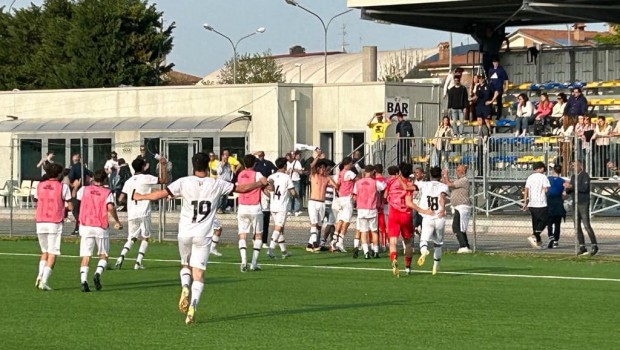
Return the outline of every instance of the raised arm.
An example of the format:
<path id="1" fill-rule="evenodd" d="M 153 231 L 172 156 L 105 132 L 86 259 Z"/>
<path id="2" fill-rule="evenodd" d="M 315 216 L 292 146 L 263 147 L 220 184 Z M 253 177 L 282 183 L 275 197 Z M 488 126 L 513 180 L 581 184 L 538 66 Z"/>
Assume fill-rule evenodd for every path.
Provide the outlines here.
<path id="1" fill-rule="evenodd" d="M 166 184 L 168 180 L 168 173 L 166 164 L 167 162 L 166 158 L 162 157 L 160 157 L 159 161 L 160 165 L 159 169 L 160 167 L 158 182 L 160 184 Z"/>

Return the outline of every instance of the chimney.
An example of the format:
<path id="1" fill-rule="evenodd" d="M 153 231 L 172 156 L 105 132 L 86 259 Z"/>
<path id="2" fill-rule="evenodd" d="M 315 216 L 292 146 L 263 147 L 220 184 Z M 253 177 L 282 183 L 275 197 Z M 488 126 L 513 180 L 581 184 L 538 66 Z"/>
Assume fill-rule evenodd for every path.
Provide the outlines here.
<path id="1" fill-rule="evenodd" d="M 585 23 L 575 23 L 573 26 L 573 40 L 577 42 L 583 42 L 585 39 L 585 27 L 586 27 Z"/>
<path id="2" fill-rule="evenodd" d="M 307 50 L 303 47 L 299 45 L 296 45 L 289 48 L 289 55 L 305 55 L 306 51 Z"/>
<path id="3" fill-rule="evenodd" d="M 364 46 L 362 49 L 362 82 L 372 82 L 377 81 L 377 46 Z"/>
<path id="4" fill-rule="evenodd" d="M 450 46 L 448 42 L 440 42 L 438 46 L 439 50 L 439 57 L 438 61 L 447 61 L 449 56 L 449 54 Z"/>

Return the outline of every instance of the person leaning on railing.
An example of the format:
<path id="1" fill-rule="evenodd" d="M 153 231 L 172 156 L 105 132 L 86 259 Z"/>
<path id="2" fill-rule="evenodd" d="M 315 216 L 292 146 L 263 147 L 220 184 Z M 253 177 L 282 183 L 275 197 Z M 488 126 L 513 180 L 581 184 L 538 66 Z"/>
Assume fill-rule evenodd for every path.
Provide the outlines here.
<path id="1" fill-rule="evenodd" d="M 599 116 L 596 124 L 594 128 L 594 134 L 593 138 L 595 141 L 594 156 L 595 176 L 598 177 L 606 177 L 607 168 L 607 164 L 609 161 L 610 142 L 609 135 L 612 130 L 611 126 L 606 123 L 605 117 Z"/>
<path id="2" fill-rule="evenodd" d="M 608 168 L 616 174 L 613 177 L 614 180 L 620 180 L 620 125 L 620 121 L 617 121 L 615 127 L 609 136 L 615 141 L 614 146 L 614 155 L 612 159 L 608 164 Z"/>
<path id="3" fill-rule="evenodd" d="M 561 164 L 561 176 L 567 176 L 568 172 L 569 164 L 572 157 L 572 146 L 573 142 L 574 128 L 572 118 L 568 116 L 564 116 L 561 120 L 562 120 L 562 126 L 554 130 L 554 135 L 558 137 L 559 145 L 559 161 Z M 558 163 L 556 160 L 556 164 Z"/>
<path id="4" fill-rule="evenodd" d="M 443 162 L 448 163 L 449 152 L 451 151 L 451 144 L 449 139 L 455 136 L 453 128 L 452 128 L 450 119 L 448 116 L 444 116 L 435 134 L 435 137 L 433 141 L 438 157 L 437 162 L 440 166 Z"/>

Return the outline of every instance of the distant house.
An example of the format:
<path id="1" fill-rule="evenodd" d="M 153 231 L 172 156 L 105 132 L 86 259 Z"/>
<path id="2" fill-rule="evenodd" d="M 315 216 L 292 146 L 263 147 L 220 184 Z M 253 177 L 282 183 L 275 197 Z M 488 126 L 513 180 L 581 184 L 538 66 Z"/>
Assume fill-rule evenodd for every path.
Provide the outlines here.
<path id="1" fill-rule="evenodd" d="M 180 72 L 176 71 L 172 70 L 174 71 L 169 72 L 164 79 L 169 86 L 177 86 L 194 85 L 199 82 L 203 78 Z"/>

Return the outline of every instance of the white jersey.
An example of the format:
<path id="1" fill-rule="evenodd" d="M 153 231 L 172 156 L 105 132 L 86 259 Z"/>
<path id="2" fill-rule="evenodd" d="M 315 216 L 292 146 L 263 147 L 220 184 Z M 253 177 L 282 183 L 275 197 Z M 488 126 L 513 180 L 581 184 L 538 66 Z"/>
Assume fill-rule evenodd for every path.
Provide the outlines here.
<path id="1" fill-rule="evenodd" d="M 169 194 L 175 197 L 180 197 L 183 199 L 179 222 L 179 237 L 197 236 L 200 237 L 211 237 L 213 234 L 212 228 L 215 217 L 216 208 L 221 196 L 226 195 L 234 190 L 234 185 L 229 182 L 217 179 L 218 180 L 207 177 L 203 178 L 195 176 L 189 176 L 178 179 L 166 187 Z"/>
<path id="2" fill-rule="evenodd" d="M 268 177 L 268 181 L 273 185 L 273 192 L 271 192 L 271 196 L 270 209 L 271 212 L 286 212 L 289 206 L 289 202 L 291 198 L 290 190 L 295 188 L 292 180 L 291 176 L 285 173 L 281 172 L 276 172 Z"/>
<path id="3" fill-rule="evenodd" d="M 152 186 L 159 182 L 158 178 L 154 176 L 146 174 L 136 174 L 127 180 L 124 185 L 122 191 L 127 197 L 127 210 L 128 220 L 136 219 L 150 216 L 151 212 L 151 206 L 149 201 L 138 201 L 132 200 L 134 193 L 143 194 L 151 193 Z"/>
<path id="4" fill-rule="evenodd" d="M 437 217 L 439 213 L 445 210 L 445 202 L 443 207 L 440 198 L 442 193 L 447 194 L 449 193 L 449 189 L 447 185 L 443 183 L 436 181 L 418 181 L 415 185 L 419 188 L 420 196 L 418 206 L 422 209 L 428 210 L 429 209 L 435 213 L 432 215 L 420 214 L 425 218 L 433 218 Z"/>

